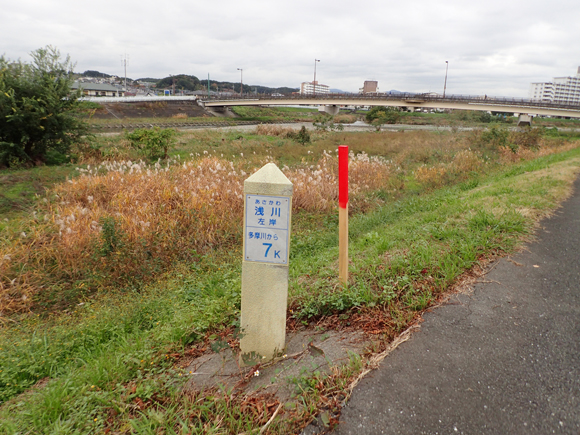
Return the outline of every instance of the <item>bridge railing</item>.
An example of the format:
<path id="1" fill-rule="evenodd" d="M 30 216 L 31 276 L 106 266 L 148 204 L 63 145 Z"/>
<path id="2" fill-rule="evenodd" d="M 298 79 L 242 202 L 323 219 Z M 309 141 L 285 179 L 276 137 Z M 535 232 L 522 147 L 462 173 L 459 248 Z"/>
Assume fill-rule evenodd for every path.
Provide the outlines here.
<path id="1" fill-rule="evenodd" d="M 366 95 L 354 93 L 341 93 L 338 94 L 296 95 L 273 96 L 261 94 L 242 97 L 233 95 L 204 98 L 203 101 L 227 101 L 242 100 L 246 101 L 251 100 L 293 100 L 291 101 L 326 100 L 336 103 L 342 100 L 352 100 L 352 99 L 373 101 L 404 100 L 417 100 L 417 102 L 457 102 L 512 106 L 514 105 L 523 106 L 553 108 L 580 109 L 580 104 L 569 104 L 549 102 L 541 102 L 522 98 L 500 97 L 490 96 L 452 95 L 446 96 L 417 93 L 379 93 L 371 95 Z"/>

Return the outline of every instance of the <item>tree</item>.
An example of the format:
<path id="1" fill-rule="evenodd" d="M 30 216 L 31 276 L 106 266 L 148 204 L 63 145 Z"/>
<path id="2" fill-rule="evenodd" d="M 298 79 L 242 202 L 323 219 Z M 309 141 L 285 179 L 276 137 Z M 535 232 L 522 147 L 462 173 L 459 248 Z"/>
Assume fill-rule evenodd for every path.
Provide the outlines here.
<path id="1" fill-rule="evenodd" d="M 158 81 L 156 85 L 157 88 L 165 88 L 172 87 L 174 84 L 176 89 L 183 89 L 191 91 L 200 90 L 201 88 L 201 82 L 196 76 L 181 74 L 164 78 Z"/>
<path id="2" fill-rule="evenodd" d="M 50 153 L 63 155 L 70 152 L 71 145 L 80 140 L 87 130 L 86 124 L 79 118 L 75 116 L 75 110 L 79 107 L 81 91 L 71 92 L 73 68 L 69 55 L 63 61 L 59 51 L 51 45 L 31 52 L 32 63 L 25 63 L 21 61 L 11 61 L 3 56 L 0 57 L 0 166 L 9 166 L 19 164 L 23 162 L 28 164 L 45 162 Z"/>
<path id="3" fill-rule="evenodd" d="M 129 140 L 131 147 L 140 151 L 148 158 L 152 160 L 163 159 L 167 159 L 169 150 L 175 144 L 175 130 L 171 129 L 160 129 L 158 126 L 153 129 L 137 129 L 132 132 L 125 132 L 125 137 Z"/>
<path id="4" fill-rule="evenodd" d="M 395 124 L 400 118 L 400 113 L 398 109 L 392 107 L 376 106 L 368 111 L 365 117 L 366 121 L 375 125 L 378 124 Z"/>

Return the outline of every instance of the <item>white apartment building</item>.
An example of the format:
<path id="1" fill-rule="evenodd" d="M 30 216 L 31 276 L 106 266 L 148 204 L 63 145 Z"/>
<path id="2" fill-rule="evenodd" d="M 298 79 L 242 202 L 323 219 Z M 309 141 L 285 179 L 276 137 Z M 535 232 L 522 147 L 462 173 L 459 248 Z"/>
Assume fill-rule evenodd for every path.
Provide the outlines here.
<path id="1" fill-rule="evenodd" d="M 556 103 L 576 105 L 580 105 L 580 68 L 579 66 L 576 76 L 572 77 L 554 77 L 552 82 L 547 82 L 531 83 L 529 94 L 529 98 L 533 101 L 551 103 Z"/>
<path id="2" fill-rule="evenodd" d="M 300 94 L 306 95 L 323 94 L 329 94 L 330 90 L 329 86 L 323 84 L 319 84 L 317 80 L 314 82 L 305 82 L 301 83 Z"/>

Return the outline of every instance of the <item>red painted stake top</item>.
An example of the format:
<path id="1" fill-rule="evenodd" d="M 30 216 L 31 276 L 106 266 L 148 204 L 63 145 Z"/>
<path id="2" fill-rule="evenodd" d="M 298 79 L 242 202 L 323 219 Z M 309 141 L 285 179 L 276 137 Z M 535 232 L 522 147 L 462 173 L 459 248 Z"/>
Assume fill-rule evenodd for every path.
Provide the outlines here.
<path id="1" fill-rule="evenodd" d="M 339 208 L 346 208 L 348 203 L 348 153 L 349 153 L 347 145 L 340 145 L 338 148 L 338 157 L 339 179 Z"/>

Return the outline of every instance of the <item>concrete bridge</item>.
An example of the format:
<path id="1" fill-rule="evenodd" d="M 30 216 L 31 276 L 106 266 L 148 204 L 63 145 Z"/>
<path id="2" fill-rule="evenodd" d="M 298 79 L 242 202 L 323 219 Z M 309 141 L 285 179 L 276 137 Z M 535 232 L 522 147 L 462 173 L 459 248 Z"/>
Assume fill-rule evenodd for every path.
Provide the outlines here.
<path id="1" fill-rule="evenodd" d="M 270 106 L 274 105 L 289 106 L 301 105 L 314 106 L 319 106 L 319 110 L 333 115 L 337 114 L 341 106 L 386 106 L 406 108 L 411 111 L 427 109 L 455 109 L 515 113 L 520 115 L 520 122 L 526 122 L 526 118 L 531 121 L 531 116 L 542 115 L 575 118 L 580 118 L 580 106 L 538 102 L 524 99 L 472 96 L 449 96 L 445 97 L 426 94 L 388 94 L 370 95 L 348 94 L 303 95 L 281 96 L 221 97 L 202 98 L 198 99 L 198 103 L 207 108 L 215 108 L 219 110 L 226 110 L 231 106 Z"/>

